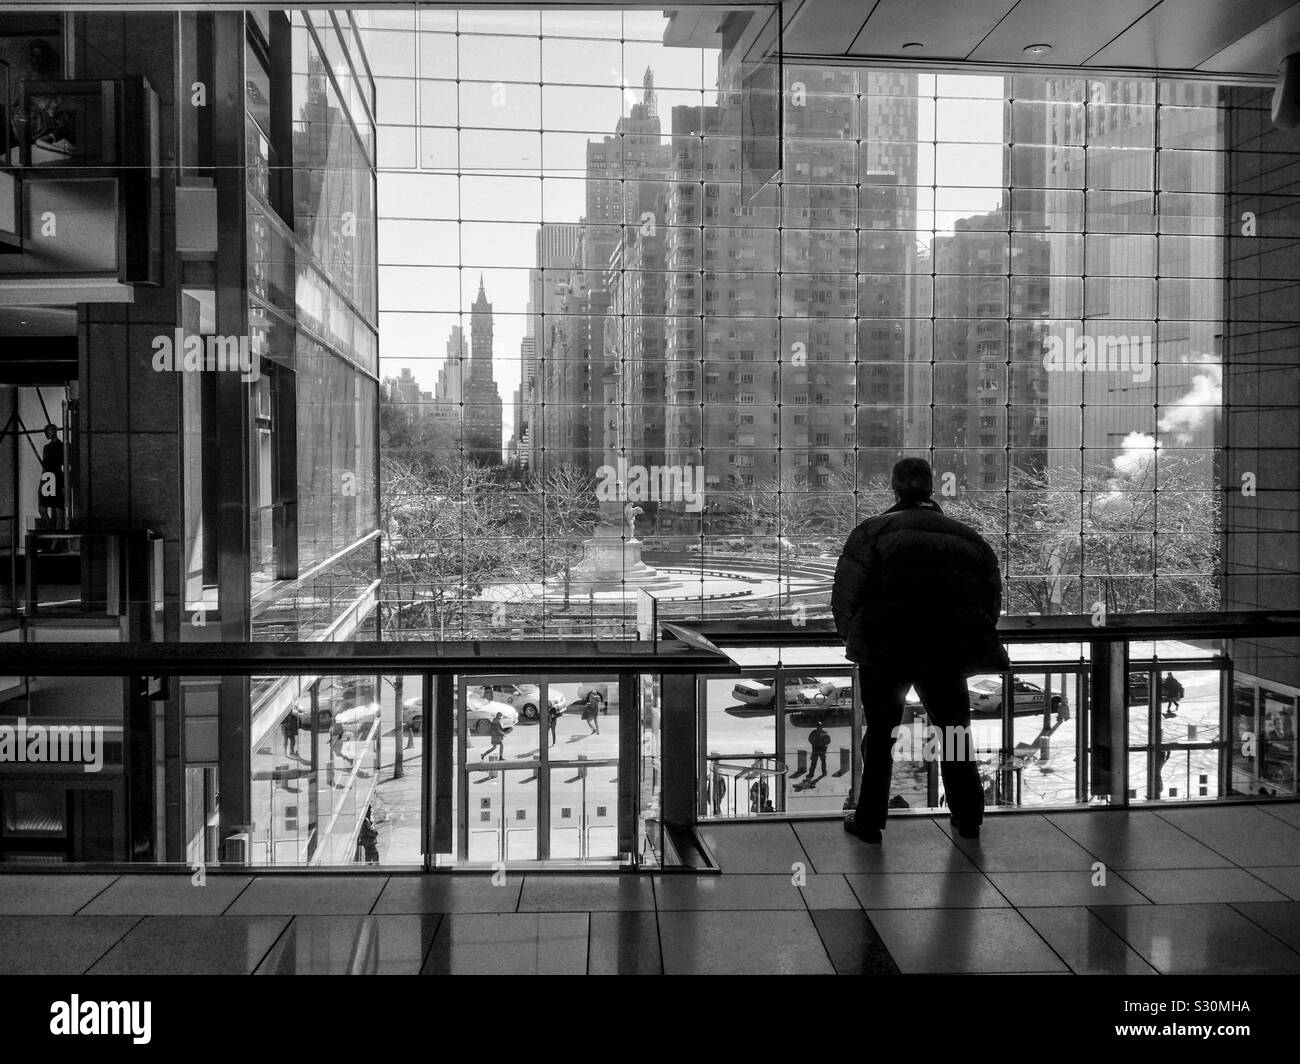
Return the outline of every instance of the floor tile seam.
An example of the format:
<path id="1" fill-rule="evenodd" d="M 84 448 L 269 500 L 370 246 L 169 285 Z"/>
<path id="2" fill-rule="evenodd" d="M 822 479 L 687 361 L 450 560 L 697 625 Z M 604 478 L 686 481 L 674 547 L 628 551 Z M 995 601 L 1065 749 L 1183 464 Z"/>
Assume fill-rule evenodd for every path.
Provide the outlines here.
<path id="1" fill-rule="evenodd" d="M 420 964 L 415 974 L 424 975 L 436 942 L 443 929 L 448 914 L 422 914 L 421 915 L 437 915 L 438 921 L 433 932 L 429 937 L 429 941 L 422 954 Z"/>
<path id="2" fill-rule="evenodd" d="M 374 900 L 369 909 L 365 915 L 370 916 L 376 915 L 374 910 L 387 889 L 392 877 L 387 876 L 379 890 L 375 895 Z"/>
<path id="3" fill-rule="evenodd" d="M 960 906 L 927 908 L 929 912 L 940 909 L 944 911 L 959 910 L 973 911 L 977 910 L 1000 911 L 1009 911 L 1015 914 L 1022 924 L 1030 930 L 1057 959 L 1068 973 L 1076 974 L 1066 960 L 1024 915 L 1020 910 L 986 875 L 985 879 L 998 895 L 1006 902 L 1006 906 Z"/>
<path id="4" fill-rule="evenodd" d="M 794 840 L 796 845 L 803 854 L 806 867 L 812 870 L 813 874 L 820 874 L 812 857 L 797 831 L 793 821 L 787 821 L 790 833 Z"/>
<path id="5" fill-rule="evenodd" d="M 1250 806 L 1292 827 L 1296 827 L 1295 823 L 1279 815 L 1272 810 L 1276 807 L 1271 803 L 1264 804 L 1254 804 Z M 1300 804 L 1296 802 L 1285 802 L 1276 804 L 1292 807 Z"/>
<path id="6" fill-rule="evenodd" d="M 659 974 L 667 975 L 667 969 L 663 939 L 663 933 L 659 906 L 657 877 L 651 875 L 650 879 L 651 891 L 651 899 L 655 916 L 655 932 L 659 950 Z"/>
<path id="7" fill-rule="evenodd" d="M 255 964 L 249 970 L 246 974 L 251 975 L 256 973 L 263 965 L 279 943 L 289 932 L 290 928 L 294 927 L 297 916 L 291 915 L 282 928 Z M 250 919 L 258 919 L 263 917 L 250 917 Z"/>
<path id="8" fill-rule="evenodd" d="M 1112 873 L 1116 876 L 1126 885 L 1144 899 L 1150 904 L 1155 905 L 1160 904 L 1146 892 L 1130 879 L 1124 875 L 1122 870 L 1113 867 L 1098 859 L 1102 864 L 1107 873 Z M 1169 872 L 1170 871 L 1180 871 L 1175 869 L 1164 869 L 1159 871 Z"/>
<path id="9" fill-rule="evenodd" d="M 1110 866 L 1100 854 L 1064 830 L 1064 828 L 1046 815 L 1041 818 L 1052 826 L 1074 845 L 1078 847 L 1093 858 L 1094 862 L 1100 862 L 1109 869 Z M 1084 816 L 1090 816 L 1095 814 L 1085 812 Z"/>
<path id="10" fill-rule="evenodd" d="M 1170 820 L 1158 809 L 1150 811 L 1171 827 L 1185 835 L 1194 842 L 1204 847 L 1230 863 L 1234 867 L 1244 867 L 1231 857 L 1217 848 L 1205 839 L 1196 837 L 1191 832 Z M 1253 805 L 1249 808 L 1258 808 Z"/>
<path id="11" fill-rule="evenodd" d="M 1157 975 L 1164 975 L 1161 971 L 1137 950 L 1136 946 L 1111 926 L 1096 913 L 1091 906 L 1084 906 L 1090 920 L 1094 920 L 1099 926 L 1116 939 L 1122 946 L 1136 957 L 1140 962 Z M 1142 906 L 1131 906 L 1139 909 L 1146 908 Z"/>
<path id="12" fill-rule="evenodd" d="M 140 916 L 133 919 L 130 925 L 88 965 L 79 974 L 86 975 L 125 940 L 147 917 Z"/>
<path id="13" fill-rule="evenodd" d="M 82 905 L 75 909 L 71 915 L 77 915 L 115 885 L 123 878 L 122 875 L 115 875 L 107 884 L 85 901 Z"/>
<path id="14" fill-rule="evenodd" d="M 221 911 L 219 915 L 236 915 L 230 913 L 231 908 L 238 902 L 245 892 L 249 890 L 258 877 L 250 876 L 244 885 Z"/>
<path id="15" fill-rule="evenodd" d="M 1286 941 L 1276 934 L 1268 927 L 1258 922 L 1247 912 L 1241 910 L 1236 906 L 1247 904 L 1259 904 L 1261 903 L 1238 902 L 1236 903 L 1226 903 L 1233 911 L 1244 918 L 1254 926 L 1258 928 L 1291 952 L 1300 955 L 1300 949 Z M 1280 904 L 1275 902 L 1265 902 L 1262 904 Z M 1290 904 L 1300 904 L 1294 902 Z"/>
<path id="16" fill-rule="evenodd" d="M 1300 902 L 1300 899 L 1293 897 L 1286 892 L 1265 880 L 1261 877 L 1255 874 L 1253 868 L 1284 867 L 1298 867 L 1296 866 L 1253 866 L 1251 867 L 1241 866 L 1241 870 L 1266 887 L 1283 896 L 1279 899 L 1260 899 L 1273 901 L 1284 900 L 1295 902 Z"/>

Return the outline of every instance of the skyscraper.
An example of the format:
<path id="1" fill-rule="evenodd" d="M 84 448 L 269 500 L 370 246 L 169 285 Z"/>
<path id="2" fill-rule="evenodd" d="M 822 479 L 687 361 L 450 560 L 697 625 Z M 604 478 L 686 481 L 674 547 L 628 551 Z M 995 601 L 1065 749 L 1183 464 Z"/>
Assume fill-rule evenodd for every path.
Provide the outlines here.
<path id="1" fill-rule="evenodd" d="M 569 394 L 570 366 L 556 345 L 561 323 L 560 308 L 565 299 L 578 245 L 580 225 L 576 223 L 545 223 L 537 230 L 535 265 L 530 271 L 529 329 L 534 341 L 534 358 L 531 373 L 524 369 L 528 382 L 527 398 L 529 431 L 527 463 L 532 470 L 542 470 L 544 448 L 559 453 L 564 449 L 564 432 L 569 428 L 567 408 L 577 400 Z"/>
<path id="2" fill-rule="evenodd" d="M 493 305 L 487 300 L 482 275 L 479 289 L 471 310 L 471 330 L 469 367 L 463 382 L 463 436 L 466 455 L 474 462 L 485 465 L 500 465 L 502 460 L 502 402 L 494 376 L 493 357 Z"/>

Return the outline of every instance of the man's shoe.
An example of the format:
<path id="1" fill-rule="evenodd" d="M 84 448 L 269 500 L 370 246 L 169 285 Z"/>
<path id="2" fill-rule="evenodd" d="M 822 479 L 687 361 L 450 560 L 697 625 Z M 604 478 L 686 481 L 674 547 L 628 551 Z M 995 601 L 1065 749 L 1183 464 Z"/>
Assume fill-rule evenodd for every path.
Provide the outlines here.
<path id="1" fill-rule="evenodd" d="M 978 840 L 980 837 L 980 826 L 976 825 L 972 827 L 965 826 L 956 817 L 950 817 L 950 823 L 960 837 L 965 839 Z"/>
<path id="2" fill-rule="evenodd" d="M 867 843 L 878 844 L 882 843 L 882 834 L 881 829 L 857 824 L 855 820 L 855 813 L 850 812 L 844 819 L 844 830 L 848 833 Z"/>

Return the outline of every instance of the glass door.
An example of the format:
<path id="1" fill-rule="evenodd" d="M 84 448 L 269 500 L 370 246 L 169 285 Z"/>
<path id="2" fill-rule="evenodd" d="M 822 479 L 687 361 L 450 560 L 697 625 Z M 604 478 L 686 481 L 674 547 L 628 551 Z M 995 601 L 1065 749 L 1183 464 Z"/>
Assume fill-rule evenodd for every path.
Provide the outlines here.
<path id="1" fill-rule="evenodd" d="M 1143 663 L 1130 669 L 1127 696 L 1129 719 L 1129 794 L 1131 801 L 1182 801 L 1219 798 L 1220 778 L 1227 751 L 1222 724 L 1226 702 L 1225 673 L 1219 665 L 1185 661 L 1161 662 L 1150 665 Z"/>
<path id="2" fill-rule="evenodd" d="M 617 676 L 547 678 L 515 675 L 476 675 L 457 678 L 456 748 L 459 771 L 459 855 L 470 864 L 543 860 L 613 862 L 619 861 L 619 749 L 622 718 Z"/>

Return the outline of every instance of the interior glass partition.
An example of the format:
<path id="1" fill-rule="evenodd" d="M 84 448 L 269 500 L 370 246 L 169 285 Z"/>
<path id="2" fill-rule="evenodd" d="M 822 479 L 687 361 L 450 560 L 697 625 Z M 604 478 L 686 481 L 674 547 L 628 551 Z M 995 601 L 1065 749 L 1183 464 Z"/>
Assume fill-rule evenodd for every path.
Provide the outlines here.
<path id="1" fill-rule="evenodd" d="M 855 669 L 846 668 L 839 650 L 798 645 L 764 649 L 741 647 L 726 651 L 734 663 L 754 666 L 737 675 L 700 678 L 698 806 L 702 819 L 836 813 L 855 804 L 861 777 L 861 741 L 865 724 Z M 1259 793 L 1258 786 L 1285 794 L 1295 748 L 1286 738 L 1286 701 L 1273 689 L 1261 696 L 1248 682 L 1236 680 L 1235 741 L 1228 740 L 1230 660 L 1223 641 L 1169 639 L 1153 642 L 1131 642 L 1123 712 L 1127 734 L 1125 802 L 1213 800 L 1229 793 Z M 1008 644 L 1013 666 L 1009 674 L 973 675 L 966 680 L 971 726 L 956 749 L 977 761 L 987 809 L 1057 808 L 1120 800 L 1099 795 L 1091 773 L 1097 745 L 1107 742 L 1092 714 L 1090 644 L 1067 638 L 1030 642 L 1022 638 Z M 947 804 L 939 764 L 950 735 L 931 725 L 917 691 L 910 688 L 892 746 L 891 811 L 941 812 Z"/>
<path id="2" fill-rule="evenodd" d="M 782 648 L 733 648 L 728 656 L 745 671 L 733 676 L 706 676 L 699 679 L 699 809 L 703 817 L 736 817 L 839 812 L 856 792 L 861 724 L 855 671 L 838 648 Z"/>

